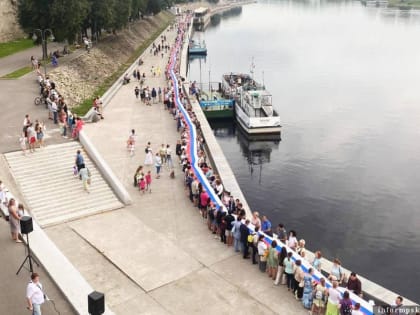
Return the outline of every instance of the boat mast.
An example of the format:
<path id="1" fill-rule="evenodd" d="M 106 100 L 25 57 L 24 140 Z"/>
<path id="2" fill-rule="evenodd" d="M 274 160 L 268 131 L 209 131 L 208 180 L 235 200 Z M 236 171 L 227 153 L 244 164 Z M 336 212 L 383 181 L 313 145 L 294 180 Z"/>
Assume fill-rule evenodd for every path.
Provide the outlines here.
<path id="1" fill-rule="evenodd" d="M 252 60 L 250 70 L 251 78 L 252 80 L 255 78 L 253 78 L 255 66 L 254 61 L 254 57 L 252 57 Z"/>

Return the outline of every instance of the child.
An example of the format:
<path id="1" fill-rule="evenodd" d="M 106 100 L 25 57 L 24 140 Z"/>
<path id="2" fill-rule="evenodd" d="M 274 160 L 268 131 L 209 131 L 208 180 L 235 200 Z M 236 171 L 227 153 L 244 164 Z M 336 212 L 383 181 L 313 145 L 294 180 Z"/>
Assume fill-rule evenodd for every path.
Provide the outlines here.
<path id="1" fill-rule="evenodd" d="M 140 191 L 144 194 L 146 186 L 146 182 L 145 177 L 141 177 L 139 181 L 139 187 Z"/>
<path id="2" fill-rule="evenodd" d="M 146 190 L 148 190 L 150 194 L 151 192 L 151 187 L 152 177 L 150 169 L 147 173 L 146 177 L 145 175 L 146 186 Z"/>
<path id="3" fill-rule="evenodd" d="M 24 135 L 23 133 L 19 139 L 20 146 L 22 150 L 24 156 L 25 154 L 26 156 L 26 142 L 27 140 L 25 136 Z"/>

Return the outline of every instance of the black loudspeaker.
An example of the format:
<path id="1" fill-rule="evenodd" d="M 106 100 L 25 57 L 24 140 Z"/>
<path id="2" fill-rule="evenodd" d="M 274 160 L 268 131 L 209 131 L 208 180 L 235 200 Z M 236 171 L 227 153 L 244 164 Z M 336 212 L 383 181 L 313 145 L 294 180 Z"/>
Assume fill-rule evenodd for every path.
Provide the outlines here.
<path id="1" fill-rule="evenodd" d="M 96 291 L 94 291 L 88 295 L 88 310 L 89 314 L 94 315 L 100 315 L 104 313 L 105 309 L 105 305 L 104 294 Z"/>
<path id="2" fill-rule="evenodd" d="M 24 234 L 28 234 L 33 231 L 33 224 L 32 217 L 28 216 L 23 216 L 20 220 L 21 233 Z"/>

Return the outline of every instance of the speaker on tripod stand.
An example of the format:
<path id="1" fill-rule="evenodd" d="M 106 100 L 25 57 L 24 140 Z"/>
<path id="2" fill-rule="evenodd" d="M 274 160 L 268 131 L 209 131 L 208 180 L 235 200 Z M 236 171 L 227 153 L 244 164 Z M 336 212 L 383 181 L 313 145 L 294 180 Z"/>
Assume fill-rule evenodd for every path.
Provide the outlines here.
<path id="1" fill-rule="evenodd" d="M 21 270 L 24 266 L 27 261 L 28 261 L 29 265 L 29 270 L 32 274 L 33 272 L 33 263 L 35 263 L 39 268 L 39 264 L 32 256 L 29 241 L 29 236 L 28 236 L 33 230 L 33 224 L 32 217 L 28 216 L 23 216 L 20 220 L 21 234 L 25 234 L 26 236 L 26 248 L 27 254 L 24 260 L 18 270 L 16 274 L 17 276 Z"/>

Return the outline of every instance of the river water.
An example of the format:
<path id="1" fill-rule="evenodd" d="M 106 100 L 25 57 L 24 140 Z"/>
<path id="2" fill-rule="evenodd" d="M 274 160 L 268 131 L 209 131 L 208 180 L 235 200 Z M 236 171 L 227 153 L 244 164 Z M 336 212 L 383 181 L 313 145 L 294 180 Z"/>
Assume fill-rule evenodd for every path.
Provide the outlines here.
<path id="1" fill-rule="evenodd" d="M 241 15 L 223 18 L 220 23 L 194 36 L 206 41 L 208 52 L 206 60 L 191 60 L 189 80 L 219 81 L 223 72 L 249 72 L 254 57 L 255 78 L 264 83 L 273 96 L 273 102 L 282 119 L 282 141 L 249 142 L 232 123 L 213 124 L 214 131 L 223 150 L 252 209 L 267 215 L 276 224 L 283 222 L 288 230 L 295 229 L 311 250 L 321 249 L 326 258 L 340 257 L 344 266 L 392 290 L 420 302 L 420 191 L 420 14 L 365 6 L 359 2 L 343 1 L 272 1 L 244 6 Z"/>

